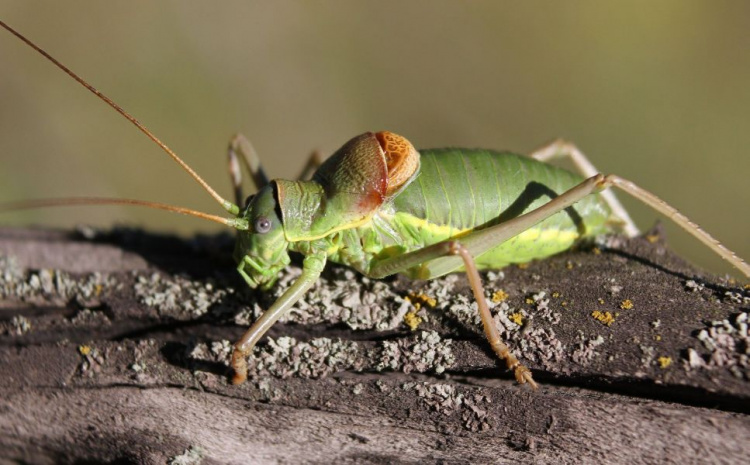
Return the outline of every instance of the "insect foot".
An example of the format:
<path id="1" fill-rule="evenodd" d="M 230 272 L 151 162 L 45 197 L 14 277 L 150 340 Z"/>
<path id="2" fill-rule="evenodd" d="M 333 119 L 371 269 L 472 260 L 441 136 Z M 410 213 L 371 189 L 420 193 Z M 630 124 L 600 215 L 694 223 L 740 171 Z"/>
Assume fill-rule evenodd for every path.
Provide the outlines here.
<path id="1" fill-rule="evenodd" d="M 234 385 L 242 384 L 247 378 L 247 358 L 248 354 L 245 351 L 235 348 L 232 354 L 231 365 L 233 373 L 230 382 Z"/>
<path id="2" fill-rule="evenodd" d="M 538 386 L 532 377 L 532 374 L 530 370 L 519 362 L 515 356 L 506 349 L 505 351 L 499 350 L 493 344 L 493 348 L 500 358 L 506 360 L 508 369 L 513 370 L 516 379 L 519 384 L 529 383 L 533 390 L 537 390 Z"/>

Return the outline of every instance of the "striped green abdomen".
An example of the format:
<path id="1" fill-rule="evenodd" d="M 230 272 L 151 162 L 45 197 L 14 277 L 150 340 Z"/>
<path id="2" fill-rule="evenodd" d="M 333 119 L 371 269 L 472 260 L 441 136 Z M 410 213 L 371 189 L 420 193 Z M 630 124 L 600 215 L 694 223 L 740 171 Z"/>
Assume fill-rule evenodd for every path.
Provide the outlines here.
<path id="1" fill-rule="evenodd" d="M 390 222 L 405 240 L 408 250 L 412 250 L 516 217 L 540 206 L 582 181 L 581 177 L 569 172 L 523 156 L 486 150 L 437 149 L 421 151 L 421 167 L 419 176 L 393 200 L 395 212 Z M 611 212 L 598 195 L 591 195 L 566 210 L 554 215 L 521 234 L 478 257 L 477 264 L 484 268 L 498 268 L 511 263 L 521 263 L 537 258 L 542 258 L 567 249 L 579 238 L 598 234 L 606 231 Z"/>

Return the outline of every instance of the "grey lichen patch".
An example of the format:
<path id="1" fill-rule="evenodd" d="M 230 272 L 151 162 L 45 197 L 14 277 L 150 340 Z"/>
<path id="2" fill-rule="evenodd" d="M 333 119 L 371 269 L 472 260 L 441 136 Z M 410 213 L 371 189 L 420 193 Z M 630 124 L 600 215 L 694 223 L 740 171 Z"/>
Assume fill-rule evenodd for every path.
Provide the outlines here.
<path id="1" fill-rule="evenodd" d="M 694 351 L 688 353 L 688 366 L 695 368 L 715 369 L 720 368 L 728 369 L 735 377 L 746 380 L 750 380 L 750 336 L 747 328 L 750 323 L 750 313 L 742 312 L 731 318 L 711 322 L 707 324 L 707 328 L 700 331 L 697 336 L 709 354 L 703 358 Z"/>
<path id="2" fill-rule="evenodd" d="M 726 291 L 724 295 L 724 301 L 731 304 L 738 305 L 750 306 L 750 294 L 749 296 L 745 290 L 745 292 L 733 291 Z"/>
<path id="3" fill-rule="evenodd" d="M 406 373 L 413 372 L 424 372 L 433 371 L 440 374 L 455 364 L 455 359 L 451 347 L 452 339 L 442 339 L 436 331 L 421 331 L 417 336 L 396 341 L 383 341 L 368 358 L 375 360 L 374 367 L 377 371 L 387 370 L 402 371 Z"/>
<path id="4" fill-rule="evenodd" d="M 72 318 L 71 322 L 75 325 L 85 325 L 92 326 L 96 325 L 101 326 L 110 325 L 111 321 L 103 312 L 93 311 L 89 309 L 84 308 L 76 313 L 76 315 Z"/>
<path id="5" fill-rule="evenodd" d="M 526 332 L 523 338 L 518 341 L 524 359 L 533 361 L 543 368 L 552 370 L 557 367 L 557 362 L 562 359 L 565 347 L 557 336 L 554 330 L 549 328 L 536 328 Z"/>
<path id="6" fill-rule="evenodd" d="M 704 290 L 706 285 L 702 284 L 691 279 L 685 282 L 685 289 L 691 292 L 698 293 Z"/>
<path id="7" fill-rule="evenodd" d="M 204 458 L 206 453 L 205 449 L 199 446 L 190 446 L 181 454 L 170 458 L 167 463 L 170 465 L 198 465 L 202 462 Z"/>
<path id="8" fill-rule="evenodd" d="M 151 383 L 159 376 L 154 372 L 157 364 L 153 363 L 153 354 L 159 342 L 153 339 L 145 339 L 137 342 L 133 349 L 133 361 L 128 366 L 131 375 L 138 383 Z"/>
<path id="9" fill-rule="evenodd" d="M 195 281 L 183 276 L 167 277 L 158 273 L 154 273 L 149 276 L 137 275 L 134 288 L 136 296 L 140 302 L 156 309 L 162 314 L 178 317 L 182 316 L 193 317 L 200 316 L 208 312 L 209 308 L 215 304 L 220 303 L 229 294 L 235 293 L 232 288 L 219 288 L 211 281 Z"/>
<path id="10" fill-rule="evenodd" d="M 74 300 L 84 307 L 96 304 L 101 295 L 116 285 L 116 280 L 111 276 L 100 273 L 92 273 L 76 278 L 61 270 L 25 270 L 18 266 L 17 261 L 11 257 L 0 256 L 0 298 L 26 302 L 41 303 L 62 304 Z"/>
<path id="11" fill-rule="evenodd" d="M 283 378 L 294 376 L 305 378 L 319 378 L 335 372 L 347 370 L 362 370 L 364 362 L 361 356 L 357 342 L 336 340 L 325 338 L 312 339 L 308 342 L 299 342 L 293 337 L 280 337 L 276 339 L 269 338 L 268 344 L 262 347 L 256 347 L 249 361 L 249 373 L 254 377 L 272 376 Z"/>
<path id="12" fill-rule="evenodd" d="M 394 329 L 402 323 L 404 315 L 411 309 L 411 305 L 401 296 L 396 293 L 388 283 L 361 276 L 348 268 L 334 267 L 325 273 L 305 295 L 280 321 L 307 324 L 329 323 L 333 324 L 342 323 L 355 330 L 369 329 L 384 330 Z M 282 295 L 301 274 L 301 270 L 296 267 L 291 267 L 283 272 L 269 299 L 269 303 Z M 247 324 L 254 319 L 259 317 L 263 310 L 257 303 L 251 311 L 240 312 L 235 320 L 239 324 Z"/>
<path id="13" fill-rule="evenodd" d="M 580 340 L 582 341 L 575 345 L 571 357 L 574 362 L 580 365 L 585 366 L 589 364 L 594 358 L 597 355 L 596 348 L 604 343 L 605 339 L 600 335 L 594 338 L 587 338 L 581 333 L 579 334 Z"/>
<path id="14" fill-rule="evenodd" d="M 489 403 L 490 399 L 485 395 L 465 393 L 454 385 L 422 382 L 423 383 L 406 383 L 401 387 L 406 390 L 414 389 L 424 405 L 443 415 L 449 416 L 460 413 L 464 428 L 470 431 L 481 431 L 488 430 L 491 426 L 489 422 L 489 412 L 480 405 Z"/>
<path id="15" fill-rule="evenodd" d="M 32 330 L 32 324 L 30 320 L 24 316 L 16 315 L 8 322 L 4 322 L 0 323 L 0 334 L 5 334 L 13 336 L 21 336 L 28 333 Z"/>
<path id="16" fill-rule="evenodd" d="M 643 368 L 648 368 L 652 366 L 655 362 L 656 354 L 656 348 L 652 346 L 648 346 L 642 343 L 639 347 L 642 353 L 641 362 Z M 645 376 L 645 373 L 641 372 L 637 372 L 636 375 L 641 376 Z"/>

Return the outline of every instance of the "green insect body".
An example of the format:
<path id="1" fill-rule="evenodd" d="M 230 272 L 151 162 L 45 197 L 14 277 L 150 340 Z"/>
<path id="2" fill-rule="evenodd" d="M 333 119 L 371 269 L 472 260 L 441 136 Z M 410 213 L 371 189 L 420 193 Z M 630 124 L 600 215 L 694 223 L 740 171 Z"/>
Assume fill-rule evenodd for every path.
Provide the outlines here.
<path id="1" fill-rule="evenodd" d="M 275 282 L 278 272 L 289 263 L 289 250 L 305 255 L 302 275 L 245 334 L 235 346 L 232 362 L 235 384 L 244 381 L 247 371 L 246 358 L 265 331 L 311 287 L 328 260 L 353 267 L 365 275 L 377 278 L 400 272 L 415 278 L 428 279 L 470 267 L 470 281 L 478 299 L 483 299 L 476 268 L 499 268 L 508 264 L 542 258 L 567 249 L 578 240 L 611 230 L 622 221 L 614 218 L 608 204 L 594 193 L 596 179 L 586 181 L 571 173 L 519 155 L 483 150 L 442 149 L 417 152 L 405 138 L 388 132 L 362 134 L 349 141 L 317 170 L 311 181 L 273 180 L 249 199 L 246 209 L 238 216 L 248 228 L 240 232 L 235 251 L 239 272 L 251 287 L 268 288 Z M 501 341 L 485 303 L 479 303 L 486 332 L 495 352 L 514 370 L 519 381 L 534 384 L 529 371 L 520 364 Z M 537 220 L 525 218 L 542 211 L 551 200 L 575 190 L 582 182 L 590 184 L 587 193 Z M 506 237 L 480 245 L 482 233 L 518 221 L 523 226 Z"/>
<path id="2" fill-rule="evenodd" d="M 249 204 L 244 216 L 252 226 L 259 218 L 269 218 L 277 227 L 266 241 L 258 242 L 253 231 L 241 232 L 234 255 L 240 263 L 247 260 L 255 264 L 241 267 L 241 271 L 251 285 L 270 285 L 279 270 L 288 264 L 289 258 L 281 248 L 307 255 L 320 251 L 331 261 L 353 267 L 366 276 L 381 259 L 400 255 L 492 225 L 497 224 L 535 209 L 581 182 L 581 177 L 562 169 L 516 154 L 484 150 L 438 149 L 420 151 L 420 169 L 403 189 L 379 205 L 372 215 L 352 226 L 351 207 L 341 210 L 330 207 L 326 193 L 332 191 L 315 180 L 307 182 L 273 181 L 272 184 L 283 183 L 285 189 L 295 186 L 296 202 L 287 201 L 280 211 L 281 217 L 276 216 L 273 195 L 274 186 L 265 187 Z M 480 269 L 496 268 L 546 257 L 568 249 L 578 240 L 612 230 L 613 221 L 609 207 L 596 194 L 580 200 L 573 208 L 556 214 L 474 259 Z M 426 263 L 401 272 L 413 278 L 429 279 L 461 268 L 433 274 Z M 318 212 L 318 208 L 303 208 L 307 204 L 327 207 L 324 215 L 325 225 L 313 239 L 305 239 L 315 227 L 313 218 Z M 297 230 L 288 234 L 285 218 L 292 218 Z M 331 159 L 331 166 L 340 166 L 341 151 Z M 256 257 L 266 255 L 261 264 Z M 358 191 L 354 198 L 363 196 Z"/>

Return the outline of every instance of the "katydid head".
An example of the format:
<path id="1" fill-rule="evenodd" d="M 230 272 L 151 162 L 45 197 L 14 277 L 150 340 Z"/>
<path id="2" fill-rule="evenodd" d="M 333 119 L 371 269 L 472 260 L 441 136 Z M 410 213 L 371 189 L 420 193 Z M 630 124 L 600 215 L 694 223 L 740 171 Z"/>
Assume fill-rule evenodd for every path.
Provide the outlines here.
<path id="1" fill-rule="evenodd" d="M 250 198 L 244 211 L 239 216 L 247 222 L 248 229 L 239 231 L 235 249 L 235 257 L 238 263 L 244 263 L 248 265 L 244 269 L 250 286 L 268 289 L 274 284 L 280 271 L 289 264 L 290 260 L 287 250 L 288 243 L 285 237 L 276 191 L 275 183 L 272 182 L 264 187 L 256 194 Z"/>

